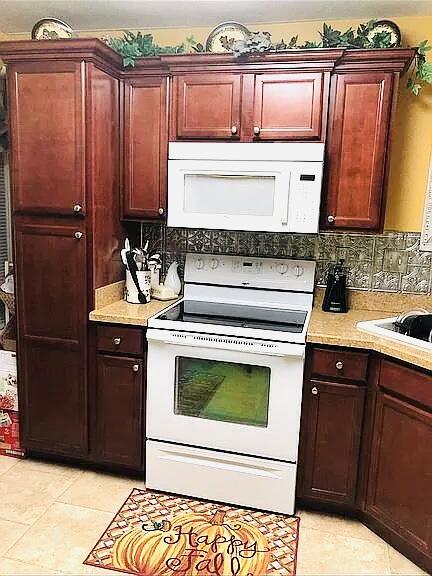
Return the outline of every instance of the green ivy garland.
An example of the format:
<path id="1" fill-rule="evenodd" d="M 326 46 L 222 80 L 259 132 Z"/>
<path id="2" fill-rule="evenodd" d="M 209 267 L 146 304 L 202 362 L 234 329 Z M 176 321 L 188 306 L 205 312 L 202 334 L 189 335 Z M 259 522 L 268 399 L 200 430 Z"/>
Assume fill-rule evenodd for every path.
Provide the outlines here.
<path id="1" fill-rule="evenodd" d="M 293 36 L 287 44 L 284 40 L 273 44 L 270 32 L 252 32 L 245 40 L 227 41 L 225 48 L 232 51 L 238 58 L 262 54 L 266 52 L 296 49 L 329 48 L 374 49 L 392 48 L 391 34 L 385 31 L 372 33 L 376 21 L 372 20 L 358 26 L 356 30 L 349 28 L 343 33 L 324 22 L 319 41 L 306 41 L 302 44 L 298 44 L 298 36 Z M 123 63 L 125 67 L 134 66 L 136 58 L 166 54 L 172 54 L 196 52 L 204 52 L 204 47 L 191 36 L 181 43 L 173 46 L 160 46 L 154 42 L 152 34 L 134 33 L 130 31 L 125 31 L 122 37 L 115 37 L 104 39 L 108 44 L 123 57 Z M 432 84 L 432 63 L 427 62 L 426 53 L 432 49 L 426 39 L 419 44 L 413 64 L 407 82 L 407 87 L 411 93 L 417 96 L 424 84 Z"/>

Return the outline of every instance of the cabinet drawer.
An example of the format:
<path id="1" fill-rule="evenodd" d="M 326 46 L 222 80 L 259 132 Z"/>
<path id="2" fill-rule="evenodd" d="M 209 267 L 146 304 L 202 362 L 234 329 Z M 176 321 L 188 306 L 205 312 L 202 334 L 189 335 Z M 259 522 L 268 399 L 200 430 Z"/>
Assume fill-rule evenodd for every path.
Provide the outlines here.
<path id="1" fill-rule="evenodd" d="M 369 355 L 368 353 L 346 351 L 315 348 L 312 353 L 311 371 L 311 375 L 330 378 L 341 378 L 359 381 L 366 381 Z"/>
<path id="2" fill-rule="evenodd" d="M 379 382 L 380 386 L 403 396 L 413 401 L 421 404 L 432 410 L 432 375 L 420 372 L 384 359 L 381 363 L 380 377 Z"/>
<path id="3" fill-rule="evenodd" d="M 121 326 L 97 326 L 97 350 L 112 353 L 125 353 L 135 355 L 141 355 L 143 351 L 143 330 L 139 328 L 128 328 Z"/>

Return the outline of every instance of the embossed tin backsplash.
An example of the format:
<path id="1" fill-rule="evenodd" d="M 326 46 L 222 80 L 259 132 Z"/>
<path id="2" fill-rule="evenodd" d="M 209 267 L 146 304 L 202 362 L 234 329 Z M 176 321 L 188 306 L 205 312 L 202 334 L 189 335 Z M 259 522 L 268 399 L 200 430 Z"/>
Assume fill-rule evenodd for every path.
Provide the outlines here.
<path id="1" fill-rule="evenodd" d="M 182 273 L 186 252 L 233 254 L 249 256 L 267 256 L 312 259 L 317 261 L 316 284 L 324 287 L 328 267 L 330 263 L 343 258 L 350 269 L 348 280 L 348 286 L 353 289 L 411 293 L 416 294 L 432 294 L 432 253 L 419 251 L 420 233 L 385 232 L 381 234 L 347 233 L 323 233 L 316 235 L 288 234 L 169 228 L 163 225 L 145 223 L 144 228 L 144 238 L 149 238 L 153 249 L 161 251 L 164 255 L 164 271 L 173 260 L 178 260 Z M 137 224 L 127 224 L 127 231 L 136 240 L 139 236 Z"/>

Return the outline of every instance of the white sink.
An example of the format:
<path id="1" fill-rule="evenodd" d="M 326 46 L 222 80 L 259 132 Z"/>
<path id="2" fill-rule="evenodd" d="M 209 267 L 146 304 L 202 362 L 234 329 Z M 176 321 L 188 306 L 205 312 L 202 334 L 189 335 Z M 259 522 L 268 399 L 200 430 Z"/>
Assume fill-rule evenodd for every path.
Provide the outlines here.
<path id="1" fill-rule="evenodd" d="M 396 321 L 397 317 L 387 318 L 376 320 L 358 322 L 357 327 L 358 329 L 365 332 L 388 339 L 403 343 L 419 349 L 424 349 L 432 351 L 432 343 L 418 339 L 396 332 L 394 329 L 393 323 Z"/>

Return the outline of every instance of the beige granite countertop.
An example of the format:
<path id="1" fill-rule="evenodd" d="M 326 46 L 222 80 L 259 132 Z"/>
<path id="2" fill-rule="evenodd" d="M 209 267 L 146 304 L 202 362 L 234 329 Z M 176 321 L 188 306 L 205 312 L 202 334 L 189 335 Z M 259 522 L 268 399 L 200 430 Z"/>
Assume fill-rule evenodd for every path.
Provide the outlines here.
<path id="1" fill-rule="evenodd" d="M 432 310 L 432 296 L 417 296 L 371 292 L 350 292 L 350 310 L 347 314 L 324 313 L 321 308 L 323 292 L 318 288 L 315 297 L 315 301 L 307 335 L 307 343 L 352 347 L 376 351 L 432 371 L 432 354 L 428 351 L 415 348 L 409 345 L 363 332 L 356 328 L 357 322 L 397 316 L 404 311 L 420 307 Z M 176 300 L 166 301 L 153 300 L 147 304 L 130 304 L 121 299 L 123 290 L 123 281 L 98 289 L 95 296 L 95 310 L 90 313 L 89 318 L 93 321 L 141 326 L 146 326 L 148 319 L 172 304 Z"/>
<path id="2" fill-rule="evenodd" d="M 362 294 L 356 294 L 351 303 L 352 308 L 346 314 L 339 314 L 323 312 L 321 308 L 322 294 L 318 293 L 315 300 L 307 335 L 307 342 L 312 343 L 351 347 L 373 350 L 432 371 L 432 353 L 425 349 L 419 349 L 404 343 L 381 337 L 358 330 L 356 326 L 358 322 L 398 316 L 401 312 L 419 307 L 432 309 L 432 296 L 417 296 L 366 292 Z"/>
<path id="3" fill-rule="evenodd" d="M 148 304 L 131 304 L 123 300 L 119 300 L 91 312 L 89 318 L 93 321 L 112 323 L 126 324 L 138 326 L 146 326 L 148 319 L 158 313 L 172 304 L 176 300 L 166 301 L 151 300 Z"/>
<path id="4" fill-rule="evenodd" d="M 89 319 L 92 321 L 140 326 L 147 326 L 148 319 L 174 303 L 177 299 L 166 301 L 151 300 L 148 304 L 131 304 L 123 300 L 123 292 L 124 282 L 118 282 L 113 284 L 97 289 L 95 295 L 95 309 L 89 315 Z"/>

